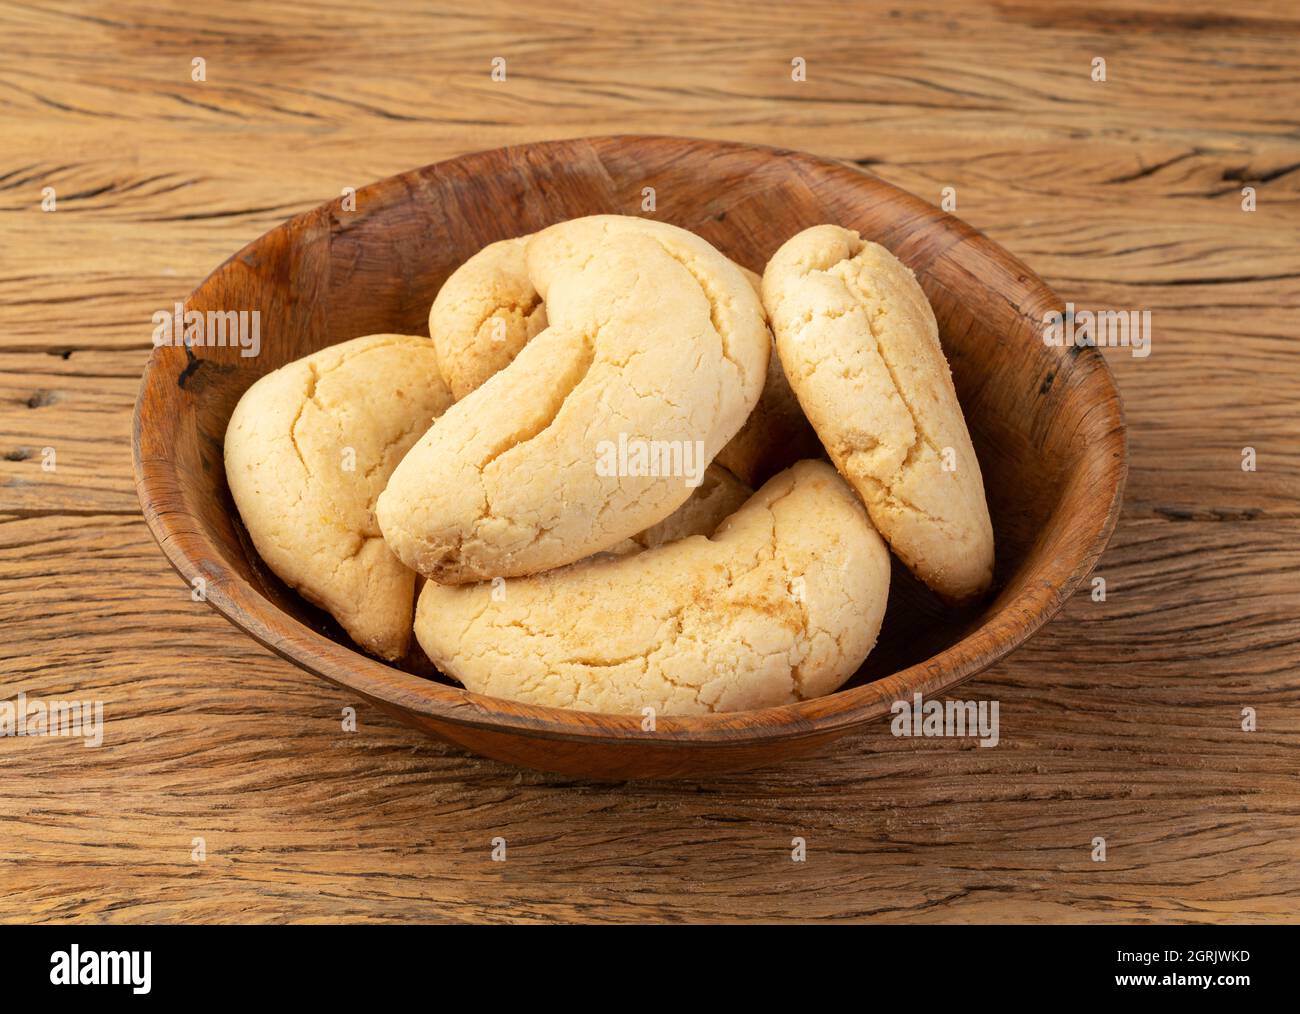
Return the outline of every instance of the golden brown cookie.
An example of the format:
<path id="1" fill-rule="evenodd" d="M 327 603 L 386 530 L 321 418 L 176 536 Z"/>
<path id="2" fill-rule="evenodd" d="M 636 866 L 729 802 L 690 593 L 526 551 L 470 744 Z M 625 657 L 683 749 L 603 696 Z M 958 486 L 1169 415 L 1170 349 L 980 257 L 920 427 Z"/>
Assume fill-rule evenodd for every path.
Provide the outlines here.
<path id="1" fill-rule="evenodd" d="M 415 575 L 388 550 L 374 518 L 374 504 L 394 468 L 435 417 L 453 402 L 439 375 L 434 348 L 423 336 L 373 335 L 344 342 L 295 361 L 259 379 L 244 394 L 232 414 L 224 439 L 227 482 L 246 528 L 261 558 L 285 583 L 334 616 L 353 639 L 365 649 L 389 660 L 403 656 L 409 642 Z"/>
<path id="2" fill-rule="evenodd" d="M 761 289 L 783 367 L 806 415 L 839 470 L 859 493 L 878 529 L 905 564 L 930 587 L 950 600 L 968 600 L 989 588 L 993 566 L 993 535 L 979 466 L 941 346 L 933 310 L 911 271 L 884 248 L 838 226 L 822 225 L 801 232 L 785 243 L 767 265 Z"/>
<path id="3" fill-rule="evenodd" d="M 391 548 L 407 565 L 438 582 L 454 583 L 537 573 L 605 550 L 663 520 L 684 503 L 718 449 L 738 431 L 759 396 L 767 366 L 769 336 L 758 299 L 735 265 L 693 234 L 668 226 L 629 229 L 615 216 L 565 222 L 535 235 L 528 245 L 529 274 L 546 303 L 549 326 L 522 349 L 510 364 L 452 407 L 399 464 L 377 504 L 378 521 Z"/>
<path id="4" fill-rule="evenodd" d="M 807 460 L 773 478 L 709 537 L 697 535 L 620 557 L 604 556 L 536 576 L 489 584 L 449 586 L 426 583 L 418 601 L 415 630 L 419 643 L 437 666 L 475 692 L 536 704 L 609 713 L 638 713 L 650 706 L 660 715 L 704 714 L 775 706 L 831 693 L 856 671 L 875 643 L 886 604 L 890 573 L 888 553 L 855 494 L 827 463 Z"/>
<path id="5" fill-rule="evenodd" d="M 529 236 L 492 243 L 470 258 L 448 278 L 436 296 L 430 315 L 430 333 L 437 347 L 442 375 L 457 398 L 462 398 L 511 361 L 521 348 L 547 325 L 545 306 L 529 277 L 525 252 Z M 768 372 L 760 398 L 741 429 L 718 453 L 717 463 L 754 488 L 775 473 L 804 458 L 822 456 L 822 446 L 804 416 L 775 355 L 770 355 Z M 759 293 L 762 277 L 740 265 L 736 268 Z M 622 221 L 635 224 L 646 220 L 628 218 Z"/>
<path id="6" fill-rule="evenodd" d="M 432 305 L 429 321 L 430 334 L 436 346 L 441 374 L 457 399 L 464 397 L 513 360 L 520 349 L 546 326 L 546 312 L 540 297 L 528 277 L 525 253 L 527 236 L 489 244 L 459 267 L 443 284 Z"/>

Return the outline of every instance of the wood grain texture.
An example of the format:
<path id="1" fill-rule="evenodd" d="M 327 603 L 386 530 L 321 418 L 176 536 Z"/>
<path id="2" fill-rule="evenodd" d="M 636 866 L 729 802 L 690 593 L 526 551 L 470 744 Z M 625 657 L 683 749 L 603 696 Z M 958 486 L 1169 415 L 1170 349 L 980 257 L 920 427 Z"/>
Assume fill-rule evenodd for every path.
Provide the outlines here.
<path id="1" fill-rule="evenodd" d="M 1300 22 L 1290 4 L 964 4 L 928 0 L 906 5 L 670 4 L 639 20 L 616 5 L 476 5 L 473 14 L 411 5 L 84 5 L 0 2 L 0 222 L 0 695 L 94 693 L 106 700 L 106 744 L 96 750 L 54 739 L 0 739 L 0 918 L 62 920 L 857 918 L 898 921 L 1300 919 L 1298 752 L 1300 400 L 1300 131 L 1295 112 Z M 455 154 L 521 141 L 621 131 L 671 132 L 793 147 L 853 161 L 930 201 L 955 186 L 959 215 L 1016 254 L 1077 305 L 1151 308 L 1156 336 L 1149 360 L 1107 351 L 1125 397 L 1131 451 L 1125 514 L 1098 571 L 1109 583 L 1104 604 L 1082 593 L 1026 646 L 960 692 L 1002 702 L 1002 744 L 892 738 L 885 723 L 810 759 L 699 783 L 602 785 L 522 772 L 428 742 L 362 705 L 356 734 L 340 731 L 340 709 L 356 702 L 268 654 L 198 602 L 165 566 L 138 513 L 130 470 L 130 410 L 149 345 L 149 315 L 182 297 L 223 258 L 273 225 L 353 186 Z M 791 837 L 808 839 L 809 862 L 790 863 Z M 508 839 L 508 862 L 490 862 L 492 836 Z M 489 81 L 490 59 L 507 57 L 507 82 Z M 1090 81 L 1090 60 L 1107 58 L 1108 82 Z M 1089 859 L 1095 835 L 1108 838 L 1108 862 Z M 808 81 L 790 81 L 792 57 L 808 59 Z M 1259 731 L 1241 731 L 1241 708 L 1257 708 Z M 1242 447 L 1257 448 L 1259 471 L 1241 471 Z M 1240 210 L 1244 185 L 1257 187 L 1258 211 Z M 190 81 L 192 57 L 207 59 L 208 81 Z M 56 188 L 58 211 L 40 211 L 42 187 Z M 41 471 L 43 447 L 56 448 L 58 471 Z M 191 860 L 193 837 L 206 837 L 207 860 Z"/>

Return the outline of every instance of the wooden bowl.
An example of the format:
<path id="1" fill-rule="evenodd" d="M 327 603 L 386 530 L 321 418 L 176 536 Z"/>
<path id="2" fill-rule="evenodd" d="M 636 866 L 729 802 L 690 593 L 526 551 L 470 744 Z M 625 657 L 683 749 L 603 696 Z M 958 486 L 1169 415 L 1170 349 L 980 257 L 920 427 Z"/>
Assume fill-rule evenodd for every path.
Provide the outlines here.
<path id="1" fill-rule="evenodd" d="M 147 364 L 134 416 L 134 464 L 144 516 L 167 557 L 187 581 L 204 578 L 208 603 L 264 645 L 432 735 L 511 763 L 600 778 L 666 777 L 758 766 L 810 751 L 890 711 L 892 701 L 943 694 L 1007 654 L 1049 619 L 1093 567 L 1116 522 L 1126 470 L 1125 432 L 1119 395 L 1103 358 L 1094 348 L 1048 348 L 1040 338 L 1044 313 L 1062 303 L 1030 270 L 977 231 L 929 204 L 848 165 L 791 151 L 675 137 L 622 136 L 540 143 L 467 155 L 383 180 L 357 192 L 355 211 L 335 200 L 274 229 L 225 262 L 190 295 L 185 310 L 260 310 L 261 352 L 246 359 L 237 348 L 159 346 Z M 696 231 L 743 265 L 759 272 L 782 241 L 811 224 L 838 223 L 886 246 L 913 268 L 932 303 L 984 475 L 996 537 L 996 591 L 985 604 L 959 613 L 942 607 L 898 566 L 880 642 L 861 672 L 836 694 L 794 705 L 707 717 L 660 718 L 654 732 L 642 730 L 640 717 L 598 715 L 520 704 L 467 692 L 442 677 L 391 667 L 356 650 L 330 617 L 309 606 L 270 574 L 253 551 L 226 486 L 222 452 L 225 427 L 239 396 L 262 374 L 332 343 L 379 331 L 426 334 L 429 305 L 451 271 L 488 242 L 529 233 L 561 220 L 596 213 L 641 214 L 648 187 L 654 187 L 655 217 Z"/>

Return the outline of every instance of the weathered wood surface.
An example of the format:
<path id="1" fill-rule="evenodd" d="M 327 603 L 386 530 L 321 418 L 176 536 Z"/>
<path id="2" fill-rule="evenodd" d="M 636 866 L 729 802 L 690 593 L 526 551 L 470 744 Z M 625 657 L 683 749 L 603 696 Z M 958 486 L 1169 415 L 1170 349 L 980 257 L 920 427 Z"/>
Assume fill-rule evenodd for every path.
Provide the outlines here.
<path id="1" fill-rule="evenodd" d="M 636 17 L 623 5 L 476 5 L 473 13 L 404 5 L 0 5 L 0 554 L 0 697 L 96 696 L 106 703 L 103 747 L 55 739 L 0 739 L 0 918 L 8 920 L 247 920 L 856 918 L 918 920 L 1300 920 L 1300 314 L 1300 15 L 1289 5 L 921 3 L 902 5 L 688 3 Z M 131 478 L 129 418 L 154 311 L 170 306 L 228 254 L 284 218 L 374 179 L 454 154 L 523 140 L 626 131 L 681 133 L 776 144 L 852 160 L 931 201 L 956 187 L 958 214 L 1009 248 L 1078 306 L 1151 309 L 1155 335 L 1150 359 L 1107 352 L 1125 397 L 1132 453 L 1125 514 L 1098 571 L 1109 583 L 1104 604 L 1082 593 L 1031 643 L 961 692 L 1001 701 L 1001 745 L 893 738 L 884 724 L 810 759 L 699 783 L 596 785 L 515 770 L 431 743 L 362 706 L 357 733 L 340 730 L 341 708 L 357 703 L 268 654 L 191 596 L 165 564 L 138 514 Z M 790 862 L 792 837 L 808 840 L 808 862 Z M 492 837 L 508 840 L 508 861 L 490 862 Z M 492 57 L 507 58 L 507 81 L 489 80 Z M 789 80 L 793 57 L 807 59 L 807 81 Z M 1090 80 L 1093 57 L 1107 59 L 1107 82 Z M 1258 472 L 1241 471 L 1245 446 L 1257 449 Z M 1095 836 L 1107 838 L 1107 862 L 1091 861 Z M 1258 732 L 1241 731 L 1245 707 L 1257 709 Z M 206 82 L 191 81 L 192 58 L 206 59 Z M 55 188 L 57 211 L 41 211 L 42 188 Z M 1257 189 L 1258 210 L 1241 210 L 1246 185 Z M 56 449 L 57 471 L 41 470 L 44 447 Z M 191 859 L 193 838 L 206 839 L 206 860 Z"/>

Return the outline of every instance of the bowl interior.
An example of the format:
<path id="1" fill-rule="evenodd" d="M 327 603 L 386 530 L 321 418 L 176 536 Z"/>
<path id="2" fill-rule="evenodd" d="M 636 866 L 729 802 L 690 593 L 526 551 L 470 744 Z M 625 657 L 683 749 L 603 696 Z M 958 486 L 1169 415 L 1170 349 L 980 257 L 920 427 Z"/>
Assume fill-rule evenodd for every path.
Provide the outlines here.
<path id="1" fill-rule="evenodd" d="M 806 730 L 820 721 L 857 721 L 883 711 L 898 696 L 943 691 L 1003 655 L 1046 620 L 1093 564 L 1113 526 L 1123 479 L 1123 426 L 1115 387 L 1097 351 L 1046 347 L 1039 338 L 1044 311 L 1060 307 L 1057 298 L 1024 266 L 958 219 L 853 168 L 793 152 L 676 138 L 622 137 L 545 143 L 466 156 L 387 179 L 357 192 L 355 211 L 333 201 L 264 235 L 219 268 L 189 297 L 186 311 L 259 310 L 261 354 L 246 358 L 237 347 L 158 348 L 150 362 L 137 411 L 137 465 L 145 513 L 178 570 L 217 583 L 211 602 L 259 639 L 312 670 L 403 708 L 455 710 L 472 701 L 475 722 L 507 716 L 538 727 L 575 720 L 567 713 L 504 704 L 465 693 L 417 658 L 400 667 L 417 680 L 359 654 L 332 619 L 291 592 L 262 565 L 244 532 L 225 482 L 221 451 L 226 424 L 239 397 L 258 376 L 332 343 L 375 332 L 426 334 L 428 308 L 447 275 L 486 243 L 531 232 L 566 218 L 596 213 L 650 215 L 700 233 L 734 260 L 758 272 L 785 239 L 811 224 L 837 222 L 887 246 L 914 269 L 933 305 L 984 477 L 996 538 L 996 590 L 985 603 L 959 612 L 942 606 L 898 564 L 880 643 L 855 678 L 833 697 L 773 711 Z M 746 720 L 721 716 L 673 722 L 659 733 L 708 734 L 710 723 L 732 735 Z"/>

